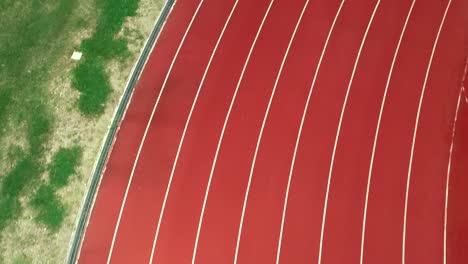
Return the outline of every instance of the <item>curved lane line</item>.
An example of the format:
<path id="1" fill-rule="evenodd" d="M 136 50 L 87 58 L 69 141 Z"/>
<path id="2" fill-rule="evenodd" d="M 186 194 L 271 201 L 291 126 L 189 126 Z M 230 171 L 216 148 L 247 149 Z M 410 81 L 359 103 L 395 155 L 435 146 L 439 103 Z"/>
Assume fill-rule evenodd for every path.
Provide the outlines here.
<path id="1" fill-rule="evenodd" d="M 196 255 L 197 257 L 198 244 L 200 237 L 201 228 L 203 224 L 203 217 L 205 214 L 205 210 L 207 201 L 211 186 L 211 182 L 213 178 L 214 171 L 216 167 L 216 162 L 218 159 L 219 150 L 220 150 L 227 124 L 231 115 L 231 112 L 239 90 L 240 85 L 244 77 L 245 71 L 250 61 L 250 56 L 251 56 L 258 38 L 261 32 L 266 19 L 275 0 L 271 0 L 270 4 L 264 16 L 251 47 L 243 68 L 237 84 L 236 88 L 232 97 L 231 103 L 228 110 L 219 139 L 218 144 L 211 168 L 210 175 L 207 186 L 206 187 L 205 196 L 203 200 L 203 204 L 202 209 L 200 215 L 200 219 L 198 223 L 197 234 L 195 241 L 192 258 L 192 263 L 195 263 Z"/>
<path id="2" fill-rule="evenodd" d="M 468 96 L 466 92 L 465 87 L 463 87 L 463 92 L 465 96 L 465 103 L 468 103 Z"/>
<path id="3" fill-rule="evenodd" d="M 450 178 L 452 163 L 453 150 L 456 128 L 456 124 L 457 122 L 460 105 L 462 94 L 464 90 L 463 86 L 460 90 L 457 103 L 455 115 L 453 124 L 452 135 L 451 144 L 449 154 L 448 166 L 447 170 L 446 183 L 445 204 L 444 215 L 444 259 L 443 263 L 446 264 L 447 262 L 447 235 L 448 205 L 448 201 Z"/>
<path id="4" fill-rule="evenodd" d="M 289 43 L 279 70 L 275 82 L 269 101 L 263 121 L 259 134 L 254 155 L 251 167 L 249 178 L 245 195 L 244 200 L 237 240 L 235 253 L 234 264 L 237 264 L 239 249 L 243 223 L 247 204 L 251 183 L 253 177 L 253 173 L 258 152 L 259 147 L 261 142 L 262 136 L 266 122 L 268 118 L 270 108 L 278 85 L 279 80 L 291 47 L 298 29 L 301 23 L 304 14 L 309 4 L 309 0 L 307 0 L 304 6 L 297 22 Z"/>
<path id="5" fill-rule="evenodd" d="M 232 109 L 237 96 L 237 94 L 244 76 L 245 72 L 250 60 L 251 55 L 256 45 L 257 40 L 262 30 L 264 24 L 272 6 L 275 0 L 271 0 L 271 1 L 265 14 L 252 44 L 246 60 L 245 62 L 233 96 L 226 116 L 220 136 L 215 154 L 210 173 L 209 179 L 207 185 L 203 203 L 198 225 L 196 239 L 194 245 L 192 260 L 192 264 L 195 263 L 198 246 L 201 229 L 207 201 L 215 168 L 221 145 L 223 140 L 226 127 L 229 120 Z"/>
<path id="6" fill-rule="evenodd" d="M 465 85 L 464 87 L 466 81 L 468 77 L 467 75 L 468 71 L 468 58 L 465 63 L 464 76 L 463 74 L 462 83 L 462 90 L 464 94 L 465 102 L 468 103 L 468 96 L 465 89 Z"/>
<path id="7" fill-rule="evenodd" d="M 382 101 L 379 115 L 377 125 L 373 146 L 370 164 L 368 176 L 368 180 L 367 185 L 365 202 L 363 218 L 362 230 L 361 245 L 360 260 L 360 264 L 363 264 L 364 250 L 365 241 L 366 223 L 367 217 L 368 201 L 372 175 L 375 153 L 378 139 L 379 135 L 380 127 L 382 116 L 386 101 L 387 94 L 393 71 L 394 65 L 398 55 L 400 46 L 404 35 L 406 30 L 407 25 L 411 16 L 413 8 L 417 0 L 413 0 L 412 4 L 409 11 L 399 39 L 393 59 L 387 80 L 385 89 Z"/>
<path id="8" fill-rule="evenodd" d="M 325 200 L 323 212 L 322 227 L 321 229 L 320 244 L 318 260 L 318 263 L 321 264 L 322 254 L 323 240 L 327 209 L 330 186 L 333 171 L 335 154 L 336 154 L 337 145 L 341 129 L 342 122 L 346 107 L 348 98 L 353 81 L 362 50 L 366 40 L 368 32 L 371 26 L 377 10 L 380 4 L 380 0 L 378 0 L 375 6 L 369 22 L 359 49 L 355 64 L 353 69 L 348 87 L 343 105 L 339 122 L 333 150 L 329 172 Z"/>
<path id="9" fill-rule="evenodd" d="M 180 153 L 190 121 L 200 93 L 214 57 L 227 27 L 238 4 L 239 0 L 236 0 L 227 19 L 219 36 L 203 75 L 193 102 L 183 131 L 179 144 L 175 158 L 166 190 L 163 202 L 162 207 L 158 221 L 157 228 L 155 234 L 150 258 L 149 263 L 153 263 L 154 255 L 161 224 L 163 218 L 168 197 L 178 161 Z"/>
<path id="10" fill-rule="evenodd" d="M 420 114 L 425 93 L 427 82 L 432 64 L 433 59 L 439 38 L 446 18 L 447 14 L 453 0 L 449 0 L 439 27 L 438 31 L 433 47 L 428 65 L 426 72 L 424 81 L 419 102 L 415 125 L 412 142 L 408 173 L 405 199 L 404 218 L 403 228 L 402 249 L 402 264 L 405 264 L 406 238 L 407 219 L 408 199 L 412 168 L 416 137 L 418 129 Z"/>
<path id="11" fill-rule="evenodd" d="M 165 78 L 160 92 L 152 110 L 152 112 L 145 129 L 145 131 L 138 150 L 132 169 L 120 210 L 116 226 L 114 232 L 110 249 L 107 260 L 107 264 L 109 264 L 111 260 L 114 246 L 116 238 L 119 228 L 121 219 L 130 187 L 133 180 L 134 175 L 136 167 L 140 157 L 141 151 L 145 142 L 148 131 L 151 123 L 154 117 L 155 112 L 158 105 L 163 92 L 164 92 L 168 79 L 179 53 L 181 49 L 196 17 L 204 1 L 205 0 L 201 0 L 188 26 L 186 30 L 175 54 Z"/>
<path id="12" fill-rule="evenodd" d="M 313 79 L 311 86 L 304 109 L 296 141 L 290 169 L 288 181 L 285 196 L 282 217 L 280 232 L 277 251 L 276 264 L 279 264 L 284 226 L 286 211 L 288 202 L 290 187 L 292 179 L 296 157 L 297 152 L 300 142 L 303 126 L 305 119 L 310 100 L 321 65 L 324 55 L 327 49 L 328 43 L 336 23 L 338 17 L 341 12 L 342 7 L 346 0 L 342 0 L 342 1 L 336 14 L 329 32 L 321 54 L 316 71 L 315 71 Z"/>

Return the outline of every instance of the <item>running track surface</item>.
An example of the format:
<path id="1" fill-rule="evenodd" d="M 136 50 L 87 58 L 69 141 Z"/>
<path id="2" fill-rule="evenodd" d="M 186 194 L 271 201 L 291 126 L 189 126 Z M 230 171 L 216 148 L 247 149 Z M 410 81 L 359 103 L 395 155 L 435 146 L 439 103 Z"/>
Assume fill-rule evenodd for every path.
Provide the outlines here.
<path id="1" fill-rule="evenodd" d="M 79 263 L 156 263 L 164 264 L 281 263 L 468 263 L 468 211 L 466 207 L 468 195 L 468 99 L 466 74 L 468 9 L 466 0 L 292 0 L 179 0 L 174 7 L 139 80 L 110 155 L 83 241 Z"/>

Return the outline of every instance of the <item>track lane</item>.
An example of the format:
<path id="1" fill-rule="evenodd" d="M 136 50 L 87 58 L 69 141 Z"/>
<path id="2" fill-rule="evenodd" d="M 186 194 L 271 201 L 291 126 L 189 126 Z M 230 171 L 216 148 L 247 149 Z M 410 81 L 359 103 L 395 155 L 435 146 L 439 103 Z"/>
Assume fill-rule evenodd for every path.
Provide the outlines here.
<path id="1" fill-rule="evenodd" d="M 450 147 L 453 129 L 453 123 L 465 64 L 465 58 L 459 55 L 464 51 L 463 22 L 467 11 L 462 11 L 463 1 L 453 0 L 450 6 L 445 20 L 441 26 L 440 37 L 434 47 L 434 54 L 432 63 L 429 67 L 426 88 L 422 97 L 421 110 L 415 138 L 410 184 L 408 194 L 408 204 L 406 242 L 406 263 L 444 263 L 444 222 L 447 167 L 450 153 Z"/>
<path id="2" fill-rule="evenodd" d="M 300 145 L 301 141 L 301 137 L 306 116 L 308 107 L 309 109 L 310 100 L 314 90 L 317 77 L 320 71 L 321 65 L 325 54 L 327 50 L 329 41 L 331 36 L 334 31 L 335 26 L 337 21 L 341 14 L 342 8 L 346 0 L 342 0 L 338 7 L 330 26 L 327 36 L 324 42 L 322 50 L 319 57 L 317 65 L 314 71 L 313 77 L 304 107 L 301 118 L 300 124 L 297 133 L 296 140 L 294 145 L 294 149 L 289 170 L 288 178 L 285 192 L 285 196 L 283 202 L 283 206 L 281 218 L 281 223 L 276 255 L 276 262 L 277 264 L 281 262 L 281 259 L 285 258 L 281 253 L 283 245 L 284 226 L 285 222 L 289 199 L 289 195 L 293 176 L 294 172 L 294 167 L 296 159 L 297 151 Z M 321 10 L 320 14 L 324 14 L 324 16 L 332 16 L 329 10 Z M 294 262 L 298 262 L 302 259 L 303 260 L 305 259 L 301 256 L 300 259 L 295 259 Z M 285 259 L 290 262 L 290 257 Z"/>
<path id="3" fill-rule="evenodd" d="M 270 13 L 259 36 L 257 43 L 258 47 L 254 51 L 242 81 L 229 118 L 216 164 L 203 220 L 198 247 L 197 262 L 202 263 L 228 263 L 234 261 L 237 234 L 242 207 L 242 203 L 247 182 L 252 158 L 258 133 L 271 92 L 282 60 L 281 56 L 286 50 L 287 45 L 305 1 L 291 2 L 281 0 L 273 3 Z M 271 41 L 274 36 L 275 42 Z"/>
<path id="4" fill-rule="evenodd" d="M 235 254 L 234 263 L 238 263 L 240 258 L 241 260 L 243 256 L 239 254 L 240 246 L 241 241 L 243 233 L 243 227 L 247 205 L 249 199 L 250 189 L 253 177 L 254 169 L 255 168 L 259 150 L 266 124 L 268 120 L 271 107 L 277 91 L 278 85 L 283 73 L 284 67 L 288 58 L 289 53 L 292 45 L 294 43 L 297 31 L 300 26 L 305 13 L 309 5 L 309 0 L 305 1 L 305 2 L 301 12 L 295 26 L 284 55 L 277 75 L 273 87 L 266 110 L 259 133 L 253 158 L 246 190 L 245 193 L 243 206 L 236 245 L 236 250 Z M 245 257 L 246 261 L 251 261 L 253 258 L 255 262 L 259 262 L 269 261 L 264 259 L 269 257 L 272 261 L 273 250 L 271 250 L 268 257 L 268 250 L 262 250 L 265 249 L 264 243 L 262 247 L 256 249 L 253 253 L 251 249 L 252 256 Z M 257 244 L 261 244 L 263 243 L 254 243 Z"/>
<path id="5" fill-rule="evenodd" d="M 215 167 L 221 145 L 230 115 L 237 97 L 238 92 L 244 76 L 246 69 L 249 64 L 251 56 L 256 46 L 257 41 L 272 7 L 274 0 L 271 0 L 269 4 L 263 17 L 254 39 L 252 43 L 244 64 L 242 69 L 228 109 L 217 145 L 214 157 L 214 160 L 211 166 L 210 174 L 208 180 L 203 201 L 202 210 L 201 208 L 200 217 L 198 223 L 197 233 L 194 245 L 192 260 L 192 263 L 195 263 L 197 257 L 199 241 L 201 231 L 203 224 L 204 217 L 205 213 L 206 205 L 211 188 L 211 184 L 213 177 Z"/>
<path id="6" fill-rule="evenodd" d="M 362 220 L 363 216 L 367 183 L 367 173 L 372 153 L 373 139 L 389 72 L 394 55 L 407 14 L 411 7 L 412 1 L 400 1 L 396 2 L 382 1 L 377 10 L 362 47 L 361 55 L 358 59 L 354 78 L 350 81 L 349 96 L 345 106 L 340 132 L 338 136 L 333 168 L 331 168 L 331 178 L 327 217 L 324 233 L 323 263 L 360 263 L 360 243 L 362 239 Z M 337 252 L 336 247 L 341 248 Z"/>
<path id="7" fill-rule="evenodd" d="M 136 177 L 145 170 L 144 179 L 132 185 L 123 218 L 125 240 L 117 233 L 118 259 L 112 258 L 112 263 L 147 263 L 146 241 L 139 241 L 142 235 L 151 237 L 157 218 L 148 215 L 161 213 L 153 198 L 163 200 L 169 177 L 152 177 L 156 167 L 170 172 L 178 145 L 180 145 L 180 161 L 175 168 L 173 186 L 168 192 L 166 215 L 161 219 L 161 243 L 156 244 L 156 263 L 228 263 L 232 262 L 238 224 L 248 178 L 236 173 L 253 167 L 250 193 L 246 202 L 245 219 L 239 247 L 239 263 L 273 262 L 277 255 L 283 263 L 305 263 L 317 258 L 312 246 L 317 245 L 317 225 L 322 208 L 326 179 L 320 179 L 316 165 L 325 164 L 327 134 L 334 134 L 345 87 L 363 30 L 354 24 L 364 25 L 366 6 L 359 7 L 359 13 L 344 14 L 350 22 L 337 26 L 338 36 L 334 33 L 324 61 L 326 72 L 320 75 L 310 105 L 305 119 L 303 141 L 298 147 L 297 168 L 288 176 L 288 171 L 301 116 L 315 65 L 332 18 L 330 6 L 337 3 L 311 1 L 310 5 L 320 5 L 320 16 L 313 16 L 313 8 L 309 6 L 285 65 L 269 110 L 261 138 L 256 138 L 278 69 L 300 9 L 293 11 L 290 2 L 285 16 L 283 4 L 275 3 L 254 53 L 239 87 L 239 93 L 226 129 L 227 144 L 223 139 L 217 163 L 212 163 L 224 119 L 242 67 L 256 29 L 251 21 L 259 23 L 269 1 L 240 1 L 247 14 L 237 16 L 236 28 L 228 31 L 215 56 L 190 122 L 183 145 L 179 143 L 193 98 L 209 57 L 196 49 L 208 50 L 214 46 L 216 28 L 223 25 L 212 24 L 195 37 L 182 59 L 179 74 L 167 83 L 171 99 L 162 99 L 162 117 L 151 124 Z M 407 257 L 419 261 L 440 262 L 444 215 L 443 206 L 447 188 L 448 205 L 447 263 L 456 263 L 468 259 L 461 249 L 465 215 L 461 212 L 466 188 L 463 181 L 466 167 L 463 161 L 463 141 L 456 137 L 454 142 L 453 181 L 445 187 L 449 146 L 447 136 L 453 117 L 454 90 L 437 88 L 451 86 L 461 78 L 457 75 L 464 17 L 448 15 L 448 33 L 442 33 L 440 44 L 443 54 L 434 56 L 434 76 L 429 76 L 416 140 L 413 173 L 409 190 Z M 386 32 L 370 32 L 356 76 L 343 117 L 342 131 L 337 144 L 336 163 L 331 183 L 328 219 L 324 236 L 323 263 L 347 262 L 359 255 L 359 242 L 351 243 L 360 231 L 354 220 L 361 217 L 366 173 L 358 173 L 370 160 L 351 153 L 364 153 L 369 156 L 383 89 L 381 83 L 390 66 L 381 71 L 369 65 L 390 61 L 383 48 L 397 43 L 391 41 L 399 32 L 404 16 L 388 15 L 400 12 L 402 3 L 383 2 L 392 9 L 376 13 L 375 24 L 387 14 L 390 19 Z M 114 147 L 121 154 L 111 154 L 83 244 L 81 263 L 98 263 L 107 249 L 113 228 L 112 219 L 116 219 L 128 177 L 128 165 L 134 162 L 143 127 L 139 127 L 149 116 L 163 79 L 176 48 L 171 41 L 183 34 L 181 27 L 168 34 L 163 33 L 155 45 L 168 46 L 167 50 L 155 49 L 146 66 L 118 135 L 127 140 L 117 140 Z M 376 164 L 385 164 L 384 170 L 404 171 L 408 149 L 398 145 L 398 134 L 410 144 L 415 121 L 413 116 L 419 97 L 424 65 L 428 60 L 429 40 L 434 40 L 437 14 L 443 13 L 442 3 L 434 0 L 416 7 L 416 22 L 411 19 L 408 32 L 413 36 L 403 41 L 402 54 L 395 68 L 396 87 L 390 87 L 389 104 L 394 108 L 383 110 L 382 126 L 385 142 L 377 141 Z M 362 251 L 365 263 L 398 263 L 401 259 L 402 199 L 404 204 L 405 174 L 402 179 L 390 175 L 383 181 L 401 184 L 403 191 L 388 188 L 376 194 L 373 181 L 369 190 L 369 229 L 364 237 L 366 243 Z M 336 235 L 331 233 L 342 227 L 343 221 L 335 216 L 350 208 L 345 225 L 350 227 Z M 437 168 L 444 168 L 444 175 L 428 170 L 427 160 L 437 159 Z M 177 4 L 173 15 L 184 13 L 186 20 L 192 18 L 188 8 L 181 12 Z M 283 238 L 279 235 L 283 202 L 285 206 Z M 292 194 L 284 200 L 288 177 L 293 176 L 289 188 Z M 425 224 L 435 227 L 428 232 L 424 225 L 417 225 L 423 212 Z M 459 128 L 463 131 L 463 116 L 466 111 L 462 102 Z M 351 10 L 347 5 L 360 5 L 355 1 L 347 1 L 342 12 Z M 462 0 L 454 0 L 458 6 L 456 13 L 462 13 Z M 258 158 L 251 159 L 258 139 Z M 436 249 L 429 255 L 420 244 Z M 183 6 L 196 5 L 198 1 L 185 0 Z M 437 182 L 426 182 L 425 175 L 437 178 Z M 376 74 L 362 76 L 363 67 Z M 376 223 L 376 208 L 384 222 Z M 419 244 L 421 232 L 429 239 Z M 208 11 L 203 17 L 214 16 L 222 16 Z M 364 97 L 368 100 L 365 105 L 356 103 Z M 377 201 L 374 195 L 392 198 Z M 323 136 L 313 140 L 307 138 L 314 134 Z M 375 178 L 382 184 L 381 174 L 376 173 Z M 344 245 L 337 251 L 335 240 Z M 428 198 L 428 190 L 437 194 Z M 318 123 L 310 124 L 311 115 Z M 298 168 L 308 173 L 295 173 Z M 328 61 L 329 57 L 342 60 Z M 188 85 L 192 91 L 185 94 Z M 389 121 L 397 116 L 403 119 Z M 390 216 L 387 211 L 398 213 Z"/>
<path id="8" fill-rule="evenodd" d="M 447 262 L 447 249 L 448 215 L 449 194 L 450 186 L 450 180 L 452 172 L 453 164 L 454 144 L 456 140 L 456 131 L 458 127 L 458 124 L 460 108 L 465 102 L 463 102 L 464 98 L 463 99 L 464 93 L 464 88 L 462 87 L 458 96 L 457 105 L 454 118 L 450 148 L 447 169 L 445 196 L 444 220 L 444 249 L 443 247 L 444 253 L 444 258 L 443 263 L 446 264 Z"/>
<path id="9" fill-rule="evenodd" d="M 327 187 L 328 175 L 335 137 L 339 120 L 341 107 L 345 97 L 346 91 L 361 42 L 377 2 L 359 1 L 349 1 L 344 3 L 340 16 L 336 23 L 334 31 L 329 41 L 328 48 L 322 63 L 320 73 L 316 81 L 314 94 L 311 98 L 306 114 L 302 133 L 300 137 L 301 143 L 297 151 L 294 166 L 284 226 L 284 233 L 282 241 L 282 259 L 294 259 L 302 263 L 307 263 L 319 259 L 319 255 L 321 243 L 321 230 L 325 196 Z M 295 241 L 303 241 L 299 244 Z"/>
<path id="10" fill-rule="evenodd" d="M 148 262 L 151 255 L 154 233 L 163 202 L 178 144 L 194 98 L 199 84 L 218 36 L 231 9 L 233 1 L 223 1 L 205 0 L 201 7 L 182 47 L 179 56 L 165 85 L 166 89 L 163 94 L 150 125 L 134 174 L 123 209 L 120 228 L 116 230 L 114 250 L 108 254 L 113 263 L 127 263 L 131 262 L 142 263 Z M 206 24 L 210 24 L 212 26 L 207 29 Z"/>
<path id="11" fill-rule="evenodd" d="M 448 189 L 447 212 L 447 239 L 446 264 L 464 263 L 468 263 L 468 255 L 466 249 L 468 246 L 468 231 L 467 227 L 468 219 L 468 210 L 466 210 L 466 202 L 468 199 L 468 176 L 468 163 L 466 162 L 468 159 L 468 133 L 468 102 L 464 100 L 466 93 L 466 88 L 462 95 L 462 99 L 458 115 L 458 119 L 455 127 L 454 146 L 452 155 L 450 179 Z"/>
<path id="12" fill-rule="evenodd" d="M 414 6 L 417 0 L 413 0 L 409 9 L 403 26 L 400 35 L 393 57 L 386 82 L 385 89 L 382 97 L 381 104 L 374 137 L 371 156 L 368 170 L 366 190 L 364 208 L 362 223 L 361 245 L 360 256 L 360 263 L 362 264 L 364 261 L 364 253 L 366 230 L 366 225 L 369 194 L 370 188 L 372 183 L 373 169 L 375 153 L 379 137 L 380 127 L 382 119 L 382 115 L 385 108 L 387 95 L 392 77 L 394 66 L 399 54 L 399 50 L 401 46 L 402 41 L 405 35 L 407 26 L 413 12 Z"/>
<path id="13" fill-rule="evenodd" d="M 235 0 L 235 1 L 228 16 L 214 47 L 207 65 L 202 77 L 193 101 L 179 142 L 178 147 L 169 178 L 164 197 L 153 241 L 151 254 L 149 262 L 150 264 L 153 263 L 158 240 L 159 240 L 159 233 L 162 221 L 165 215 L 165 210 L 169 193 L 170 193 L 174 176 L 178 163 L 180 155 L 185 139 L 188 128 L 191 123 L 191 119 L 193 115 L 194 110 L 197 105 L 200 93 L 201 93 L 207 76 L 212 64 L 214 57 L 218 51 L 218 48 L 221 41 L 222 40 L 227 27 L 233 15 L 236 10 L 239 0 Z M 181 244 L 175 243 L 179 246 Z"/>
<path id="14" fill-rule="evenodd" d="M 341 112 L 336 133 L 331 159 L 328 178 L 326 193 L 324 203 L 322 223 L 320 242 L 319 250 L 318 263 L 322 263 L 323 247 L 325 235 L 324 234 L 325 232 L 328 209 L 329 195 L 334 169 L 338 143 L 341 134 L 341 130 L 345 113 L 348 106 L 349 97 L 353 84 L 355 77 L 356 72 L 359 64 L 362 52 L 367 40 L 368 34 L 373 24 L 377 11 L 381 11 L 379 9 L 381 1 L 377 0 L 369 21 L 362 39 L 358 52 L 347 88 L 346 93 L 343 104 L 341 108 Z M 336 255 L 331 255 L 338 260 L 340 257 L 337 258 Z M 344 260 L 346 261 L 347 257 L 341 257 Z"/>
<path id="15" fill-rule="evenodd" d="M 105 263 L 111 244 L 112 238 L 120 207 L 137 153 L 145 127 L 141 125 L 146 123 L 150 116 L 157 97 L 160 92 L 162 83 L 177 49 L 177 45 L 182 39 L 184 32 L 179 28 L 186 28 L 191 19 L 199 1 L 184 1 L 175 5 L 160 35 L 139 79 L 124 117 L 118 131 L 104 171 L 97 195 L 87 226 L 80 251 L 78 263 Z"/>
<path id="16" fill-rule="evenodd" d="M 271 263 L 275 262 L 281 222 L 282 210 L 278 205 L 283 203 L 287 183 L 290 160 L 293 154 L 294 144 L 307 95 L 311 86 L 313 74 L 318 62 L 330 26 L 341 1 L 313 1 L 304 6 L 304 16 L 298 20 L 296 35 L 291 40 L 291 48 L 284 58 L 284 67 L 277 77 L 277 82 L 276 92 L 272 96 L 271 106 L 265 114 L 265 126 L 263 132 L 257 140 L 258 147 L 258 157 L 252 162 L 251 175 L 252 179 L 250 193 L 246 202 L 246 208 L 243 227 L 239 243 L 238 263 Z"/>
<path id="17" fill-rule="evenodd" d="M 447 2 L 435 1 L 417 1 L 414 7 L 412 17 L 407 26 L 405 35 L 400 48 L 398 58 L 395 63 L 391 81 L 386 100 L 386 104 L 382 114 L 382 119 L 374 159 L 372 182 L 369 188 L 368 210 L 367 214 L 364 254 L 363 259 L 364 263 L 402 263 L 402 239 L 407 170 L 409 161 L 412 137 L 419 98 L 435 37 Z M 433 17 L 438 17 L 440 21 L 435 21 Z M 385 243 L 380 242 L 385 238 Z"/>
<path id="18" fill-rule="evenodd" d="M 239 1 L 232 15 L 224 33 L 205 79 L 202 85 L 200 94 L 197 102 L 194 106 L 191 118 L 174 172 L 172 185 L 170 189 L 157 243 L 153 263 L 188 263 L 192 256 L 198 225 L 198 217 L 201 210 L 204 193 L 217 143 L 217 136 L 221 130 L 225 115 L 227 110 L 246 56 L 255 35 L 256 25 L 260 24 L 261 16 L 265 11 L 268 1 Z"/>

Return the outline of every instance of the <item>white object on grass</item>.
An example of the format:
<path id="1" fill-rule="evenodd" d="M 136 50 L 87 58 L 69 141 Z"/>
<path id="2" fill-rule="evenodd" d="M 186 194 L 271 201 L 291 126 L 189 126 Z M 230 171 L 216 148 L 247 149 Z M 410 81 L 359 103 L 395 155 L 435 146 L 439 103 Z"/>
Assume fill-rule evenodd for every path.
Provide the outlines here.
<path id="1" fill-rule="evenodd" d="M 74 51 L 71 57 L 72 60 L 78 61 L 80 60 L 82 56 L 82 52 Z"/>

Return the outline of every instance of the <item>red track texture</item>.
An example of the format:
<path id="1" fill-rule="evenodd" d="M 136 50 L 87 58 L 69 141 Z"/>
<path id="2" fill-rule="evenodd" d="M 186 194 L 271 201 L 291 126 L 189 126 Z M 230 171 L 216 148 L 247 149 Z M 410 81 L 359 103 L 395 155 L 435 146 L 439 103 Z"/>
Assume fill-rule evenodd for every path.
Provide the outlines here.
<path id="1" fill-rule="evenodd" d="M 178 0 L 170 15 L 141 76 L 119 130 L 103 176 L 81 248 L 79 263 L 139 263 L 170 264 L 193 263 L 212 264 L 235 263 L 338 263 L 406 263 L 445 264 L 468 263 L 468 216 L 466 208 L 468 192 L 468 83 L 465 70 L 468 52 L 466 43 L 467 21 L 466 2 L 462 0 L 349 0 Z"/>

